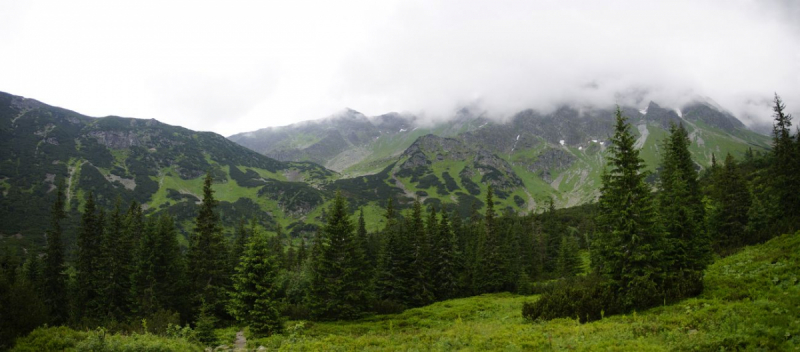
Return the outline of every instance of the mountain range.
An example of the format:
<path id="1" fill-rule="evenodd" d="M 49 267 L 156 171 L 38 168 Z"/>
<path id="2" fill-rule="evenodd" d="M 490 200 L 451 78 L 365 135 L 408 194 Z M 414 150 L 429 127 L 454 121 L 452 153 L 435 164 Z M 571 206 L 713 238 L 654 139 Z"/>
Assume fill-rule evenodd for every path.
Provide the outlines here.
<path id="1" fill-rule="evenodd" d="M 211 132 L 198 132 L 156 121 L 112 116 L 95 118 L 7 93 L 0 93 L 0 246 L 37 249 L 43 244 L 57 184 L 65 183 L 69 216 L 67 229 L 77 227 L 82 203 L 90 191 L 105 208 L 134 201 L 142 203 L 149 214 L 167 213 L 176 217 L 184 242 L 192 227 L 202 188 L 202 175 L 211 171 L 223 224 L 230 229 L 241 220 L 255 218 L 266 229 L 280 228 L 294 238 L 311 236 L 322 222 L 325 206 L 336 190 L 347 195 L 352 210 L 363 208 L 370 231 L 382 227 L 382 208 L 389 197 L 398 200 L 401 209 L 417 196 L 428 205 L 453 207 L 466 215 L 474 204 L 481 208 L 488 185 L 493 185 L 499 208 L 519 212 L 536 211 L 551 196 L 560 208 L 591 202 L 596 198 L 613 123 L 613 110 L 563 107 L 546 114 L 526 109 L 504 120 L 492 119 L 484 112 L 463 108 L 446 121 L 430 124 L 415 116 L 393 113 L 371 117 L 349 109 L 328 118 L 234 135 L 227 138 Z M 660 145 L 671 123 L 683 123 L 689 131 L 694 159 L 700 169 L 710 166 L 712 154 L 742 156 L 747 150 L 762 151 L 770 147 L 770 138 L 746 128 L 738 119 L 708 103 L 697 102 L 672 111 L 652 102 L 646 108 L 622 107 L 639 139 L 637 145 L 650 170 L 657 172 Z"/>

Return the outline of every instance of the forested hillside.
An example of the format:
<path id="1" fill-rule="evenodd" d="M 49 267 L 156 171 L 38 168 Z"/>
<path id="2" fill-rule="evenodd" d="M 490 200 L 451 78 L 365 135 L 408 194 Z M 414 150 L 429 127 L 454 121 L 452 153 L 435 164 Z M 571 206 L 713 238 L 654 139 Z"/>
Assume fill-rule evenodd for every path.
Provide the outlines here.
<path id="1" fill-rule="evenodd" d="M 789 273 L 796 264 L 795 237 L 789 234 L 750 254 L 742 249 L 800 229 L 800 136 L 791 132 L 791 117 L 776 94 L 772 150 L 764 153 L 748 150 L 741 159 L 711 154 L 711 165 L 699 172 L 687 126 L 668 121 L 668 133 L 658 143 L 663 148 L 654 174 L 630 118 L 617 108 L 613 133 L 608 140 L 604 172 L 600 175 L 598 203 L 559 210 L 550 198 L 544 212 L 518 213 L 496 201 L 509 196 L 504 180 L 512 179 L 504 160 L 489 153 L 476 152 L 459 140 L 430 136 L 418 140 L 403 157 L 402 165 L 387 167 L 380 174 L 330 181 L 330 174 L 313 164 L 287 164 L 253 154 L 253 159 L 233 159 L 244 163 L 269 160 L 276 165 L 262 165 L 267 172 L 306 172 L 320 190 L 306 183 L 296 185 L 330 194 L 331 200 L 319 209 L 321 226 L 310 237 L 287 238 L 282 226 L 266 227 L 258 211 L 249 217 L 240 215 L 227 236 L 221 175 L 215 167 L 225 159 L 203 158 L 211 166 L 193 182 L 198 182 L 196 200 L 182 202 L 192 212 L 184 221 L 168 211 L 152 212 L 134 196 L 109 199 L 101 187 L 72 191 L 69 174 L 49 190 L 39 190 L 49 197 L 48 212 L 40 218 L 47 235 L 42 254 L 5 249 L 0 258 L 0 326 L 2 348 L 11 348 L 18 338 L 47 323 L 64 328 L 39 329 L 16 345 L 18 349 L 116 350 L 131 346 L 158 346 L 169 351 L 215 346 L 231 340 L 231 334 L 245 328 L 251 342 L 290 349 L 328 343 L 353 344 L 362 348 L 407 348 L 418 343 L 447 343 L 436 348 L 501 348 L 504 346 L 479 337 L 464 341 L 460 330 L 447 332 L 449 339 L 408 341 L 409 329 L 430 329 L 440 325 L 421 315 L 444 311 L 443 316 L 462 324 L 473 318 L 447 309 L 448 305 L 479 305 L 478 323 L 469 323 L 469 329 L 484 330 L 487 318 L 523 335 L 537 329 L 552 331 L 547 339 L 507 336 L 502 343 L 518 341 L 531 347 L 552 344 L 553 329 L 602 329 L 606 319 L 634 324 L 632 335 L 678 345 L 685 342 L 663 335 L 683 328 L 687 334 L 699 334 L 697 345 L 712 348 L 796 348 L 797 323 L 789 320 L 800 313 L 792 300 L 800 285 Z M 416 178 L 421 182 L 435 170 L 435 162 L 468 163 L 486 177 L 468 202 L 425 202 L 422 194 L 407 194 L 407 187 L 387 182 L 398 177 Z M 275 192 L 264 198 L 280 199 L 281 188 L 270 188 L 274 180 L 255 176 L 261 168 L 252 164 L 253 176 L 228 163 L 228 174 L 241 187 L 261 187 L 257 194 Z M 684 318 L 713 305 L 729 312 L 728 319 L 707 311 L 706 320 L 684 324 Z M 536 295 L 526 299 L 500 294 L 496 303 L 481 303 L 483 298 L 448 300 L 510 291 L 511 294 Z M 356 321 L 336 330 L 351 337 L 320 337 L 333 321 Z M 737 280 L 760 280 L 749 292 L 731 290 Z M 740 257 L 745 273 L 732 276 L 727 270 Z M 193 169 L 181 165 L 179 158 L 169 171 L 182 175 Z M 741 320 L 761 325 L 753 330 L 730 327 Z M 653 320 L 637 320 L 637 313 L 651 309 Z M 366 211 L 382 217 L 368 228 Z M 41 156 L 33 165 L 61 165 Z M 82 165 L 102 162 L 91 154 L 77 154 L 88 159 Z M 136 181 L 136 175 L 128 167 L 118 171 Z M 69 228 L 70 212 L 80 217 L 75 227 Z M 690 311 L 675 317 L 681 305 L 690 304 Z M 567 346 L 581 343 L 558 334 Z M 722 335 L 710 333 L 717 324 L 724 327 Z M 373 201 L 382 208 L 359 206 Z M 769 312 L 741 313 L 766 307 Z M 608 346 L 609 341 L 597 341 L 597 348 Z M 139 159 L 125 158 L 125 167 Z M 363 337 L 375 340 L 365 347 Z M 159 159 L 144 158 L 159 166 Z"/>

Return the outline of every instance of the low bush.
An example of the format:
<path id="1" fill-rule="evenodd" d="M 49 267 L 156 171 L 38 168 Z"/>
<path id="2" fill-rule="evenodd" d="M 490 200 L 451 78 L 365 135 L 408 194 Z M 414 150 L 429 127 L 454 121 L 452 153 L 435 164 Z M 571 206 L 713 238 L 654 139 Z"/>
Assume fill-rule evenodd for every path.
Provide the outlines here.
<path id="1" fill-rule="evenodd" d="M 616 314 L 622 311 L 612 286 L 598 277 L 594 276 L 590 276 L 559 282 L 545 289 L 545 291 L 537 301 L 523 304 L 522 315 L 526 318 L 533 320 L 549 320 L 559 318 L 576 318 L 582 322 L 592 321 L 601 319 L 607 314 Z"/>

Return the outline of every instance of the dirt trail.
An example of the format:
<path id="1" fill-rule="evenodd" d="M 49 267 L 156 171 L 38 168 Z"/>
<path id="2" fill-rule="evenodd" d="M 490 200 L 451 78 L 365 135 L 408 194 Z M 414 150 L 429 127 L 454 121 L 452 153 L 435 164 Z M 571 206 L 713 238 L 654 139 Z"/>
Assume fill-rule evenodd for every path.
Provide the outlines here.
<path id="1" fill-rule="evenodd" d="M 236 339 L 234 345 L 234 351 L 246 351 L 246 339 L 242 330 L 236 333 Z"/>

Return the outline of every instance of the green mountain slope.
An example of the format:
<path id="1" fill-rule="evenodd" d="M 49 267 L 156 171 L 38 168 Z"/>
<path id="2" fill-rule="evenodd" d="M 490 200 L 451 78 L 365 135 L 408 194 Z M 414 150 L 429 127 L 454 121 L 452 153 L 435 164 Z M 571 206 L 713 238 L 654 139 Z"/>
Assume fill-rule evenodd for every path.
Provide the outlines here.
<path id="1" fill-rule="evenodd" d="M 125 206 L 134 200 L 143 204 L 148 213 L 165 212 L 175 215 L 184 233 L 190 230 L 202 186 L 202 177 L 208 169 L 214 174 L 216 197 L 221 200 L 220 209 L 225 226 L 233 226 L 241 217 L 257 218 L 264 227 L 271 228 L 276 224 L 287 226 L 297 223 L 324 202 L 329 192 L 322 189 L 336 174 L 316 164 L 304 162 L 282 162 L 256 153 L 213 133 L 194 131 L 156 121 L 116 117 L 92 118 L 67 110 L 46 105 L 31 99 L 0 93 L 0 226 L 0 241 L 13 247 L 36 248 L 44 244 L 50 206 L 55 196 L 56 185 L 63 181 L 67 187 L 67 206 L 71 215 L 70 225 L 74 226 L 82 203 L 89 192 L 93 192 L 101 206 L 110 208 L 119 196 Z"/>
<path id="2" fill-rule="evenodd" d="M 518 211 L 529 211 L 541 206 L 546 199 L 553 197 L 559 207 L 571 206 L 593 201 L 597 196 L 607 143 L 613 123 L 612 110 L 562 108 L 547 115 L 529 109 L 518 113 L 505 122 L 497 122 L 465 110 L 450 121 L 430 127 L 416 126 L 414 118 L 391 115 L 369 118 L 351 110 L 337 117 L 296 125 L 267 129 L 231 136 L 231 140 L 268 155 L 278 154 L 286 160 L 329 160 L 327 164 L 339 167 L 345 177 L 370 174 L 383 175 L 381 183 L 368 183 L 373 186 L 398 188 L 394 193 L 408 198 L 419 196 L 429 204 L 455 204 L 465 207 L 476 200 L 471 197 L 482 192 L 491 184 L 499 191 L 500 205 Z M 691 150 L 699 168 L 709 167 L 713 154 L 722 157 L 728 152 L 740 158 L 751 147 L 756 153 L 768 149 L 771 139 L 748 129 L 732 115 L 700 102 L 687 105 L 679 112 L 663 108 L 652 102 L 645 109 L 623 108 L 624 115 L 629 117 L 639 138 L 637 145 L 650 170 L 655 172 L 660 159 L 659 149 L 671 123 L 684 123 L 693 142 Z M 310 139 L 307 145 L 290 145 L 292 153 L 285 153 L 281 142 L 263 142 L 269 140 L 296 140 L 313 130 L 317 133 L 340 134 L 351 131 L 354 136 L 367 135 L 371 138 L 353 138 L 334 149 L 325 149 L 329 154 L 322 155 L 314 154 L 326 144 L 319 139 Z M 395 122 L 393 131 L 383 127 L 387 120 Z M 338 160 L 348 159 L 348 163 L 338 164 Z M 294 159 L 293 152 L 303 157 Z"/>

